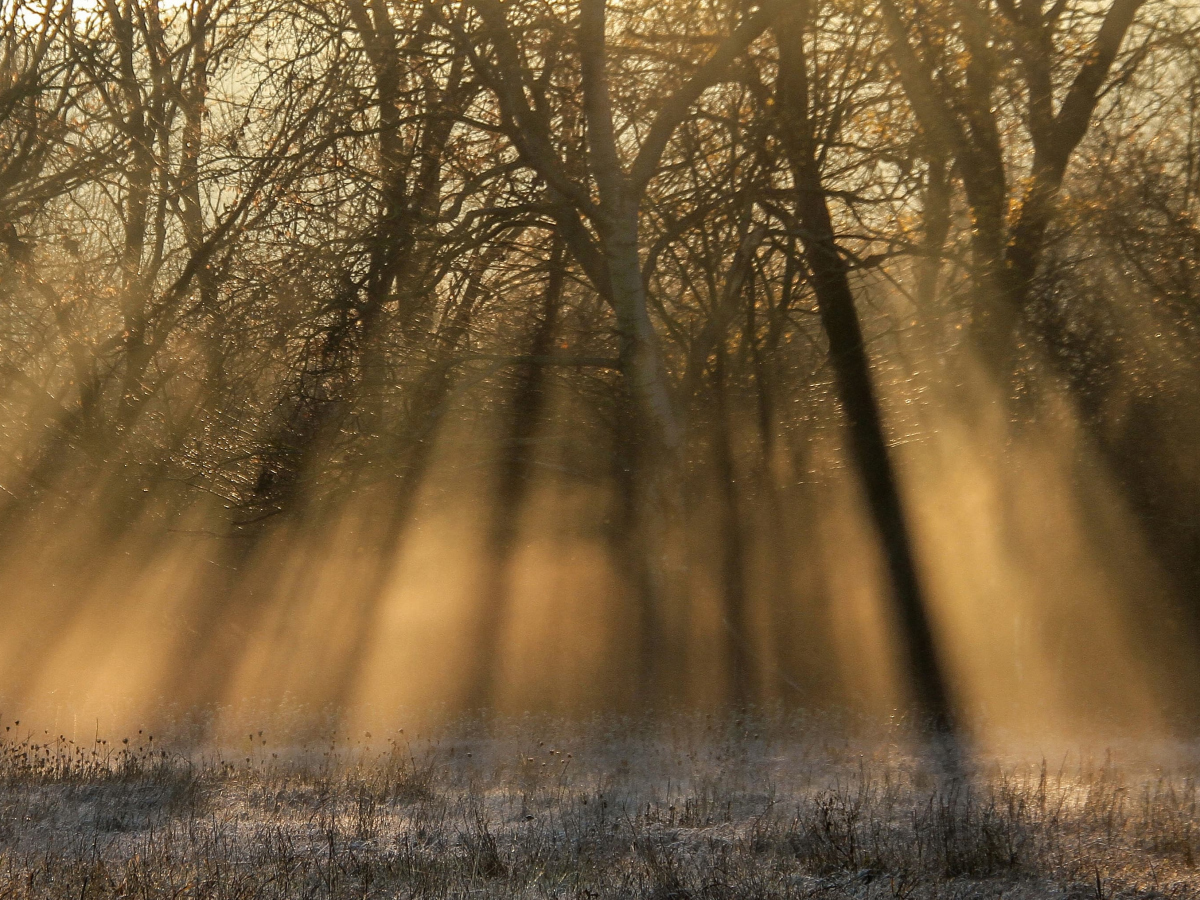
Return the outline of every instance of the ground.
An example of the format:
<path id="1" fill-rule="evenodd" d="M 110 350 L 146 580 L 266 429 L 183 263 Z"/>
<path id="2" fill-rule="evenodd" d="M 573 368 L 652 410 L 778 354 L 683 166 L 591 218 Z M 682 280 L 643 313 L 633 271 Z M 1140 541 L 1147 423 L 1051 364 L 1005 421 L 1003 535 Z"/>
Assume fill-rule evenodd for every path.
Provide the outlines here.
<path id="1" fill-rule="evenodd" d="M 605 718 L 568 722 L 534 718 L 461 722 L 419 734 L 333 734 L 323 739 L 276 738 L 266 729 L 216 743 L 188 745 L 142 732 L 127 739 L 86 743 L 10 724 L 0 765 L 0 898 L 207 898 L 578 897 L 714 898 L 1105 898 L 1200 897 L 1196 777 L 1183 753 L 1171 767 L 1117 754 L 1070 752 L 1055 761 L 977 758 L 970 777 L 953 779 L 923 766 L 899 733 L 864 733 L 812 718 L 696 715 L 641 720 Z"/>

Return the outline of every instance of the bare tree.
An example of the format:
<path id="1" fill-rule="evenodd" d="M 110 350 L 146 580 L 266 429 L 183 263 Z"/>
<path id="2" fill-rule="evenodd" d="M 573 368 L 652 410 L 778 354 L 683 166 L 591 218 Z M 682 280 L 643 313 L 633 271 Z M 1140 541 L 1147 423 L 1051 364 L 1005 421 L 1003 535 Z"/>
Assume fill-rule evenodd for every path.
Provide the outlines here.
<path id="1" fill-rule="evenodd" d="M 1144 0 L 1114 0 L 1101 10 L 1061 2 L 1048 9 L 1044 3 L 963 0 L 936 5 L 935 32 L 909 14 L 894 0 L 881 0 L 881 10 L 892 39 L 892 56 L 921 129 L 943 156 L 956 159 L 971 210 L 975 276 L 981 290 L 974 326 L 978 346 L 1001 375 L 1012 367 L 1017 344 L 1016 328 L 1026 316 L 1030 293 L 1067 168 L 1113 75 L 1123 43 Z M 1016 178 L 1014 156 L 1020 147 L 1003 120 L 998 94 L 1010 60 L 1017 64 L 1024 103 L 1020 121 L 1033 155 L 1026 177 Z M 1015 214 L 1009 211 L 1015 185 L 1020 182 Z M 1125 67 L 1137 64 L 1136 51 Z M 1092 19 L 1099 24 L 1088 33 Z"/>

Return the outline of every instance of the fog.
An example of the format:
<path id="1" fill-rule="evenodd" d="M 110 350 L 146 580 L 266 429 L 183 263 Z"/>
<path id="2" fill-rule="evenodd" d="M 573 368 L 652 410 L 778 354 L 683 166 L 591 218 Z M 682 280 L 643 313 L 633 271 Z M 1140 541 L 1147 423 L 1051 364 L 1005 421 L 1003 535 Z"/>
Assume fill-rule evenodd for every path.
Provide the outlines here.
<path id="1" fill-rule="evenodd" d="M 1197 696 L 1200 472 L 1196 325 L 1200 128 L 1195 16 L 1181 2 L 929 7 L 933 37 L 903 4 L 552 4 L 129 0 L 104 4 L 4 3 L 0 74 L 0 713 L 70 737 L 176 727 L 202 741 L 258 721 L 299 739 L 327 728 L 380 734 L 472 716 L 654 714 L 735 709 L 820 711 L 947 732 L 969 752 L 1120 738 L 1165 742 L 1193 737 Z"/>

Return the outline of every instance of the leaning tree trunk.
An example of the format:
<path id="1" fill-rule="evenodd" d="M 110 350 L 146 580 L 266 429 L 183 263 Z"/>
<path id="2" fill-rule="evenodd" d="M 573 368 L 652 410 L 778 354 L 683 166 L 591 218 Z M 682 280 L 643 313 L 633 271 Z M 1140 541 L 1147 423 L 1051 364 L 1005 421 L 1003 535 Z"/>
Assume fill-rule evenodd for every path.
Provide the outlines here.
<path id="1" fill-rule="evenodd" d="M 793 11 L 776 26 L 780 65 L 777 105 L 780 132 L 793 174 L 796 208 L 802 229 L 802 238 L 822 323 L 828 339 L 836 387 L 849 427 L 849 451 L 867 500 L 869 512 L 883 548 L 890 579 L 902 652 L 913 696 L 922 718 L 934 729 L 945 764 L 957 770 L 958 756 L 952 733 L 952 708 L 928 615 L 927 602 L 919 580 L 911 538 L 888 446 L 845 261 L 839 251 L 817 162 L 815 128 L 809 110 L 807 62 L 803 42 L 803 11 Z"/>

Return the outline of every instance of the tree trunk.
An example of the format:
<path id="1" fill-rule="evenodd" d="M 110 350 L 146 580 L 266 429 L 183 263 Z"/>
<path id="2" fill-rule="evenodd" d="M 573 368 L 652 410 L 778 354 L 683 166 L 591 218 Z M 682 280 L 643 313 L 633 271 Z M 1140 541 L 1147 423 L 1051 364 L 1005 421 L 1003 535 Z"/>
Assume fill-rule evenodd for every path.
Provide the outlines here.
<path id="1" fill-rule="evenodd" d="M 511 604 L 512 566 L 531 473 L 533 450 L 531 445 L 541 421 L 545 403 L 545 369 L 542 361 L 551 354 L 565 282 L 565 269 L 561 244 L 557 238 L 551 251 L 542 308 L 529 345 L 528 360 L 517 369 L 507 426 L 504 430 L 482 562 L 480 611 L 467 681 L 467 704 L 470 709 L 490 709 L 496 698 L 496 679 L 499 672 L 500 644 Z"/>
<path id="2" fill-rule="evenodd" d="M 720 572 L 726 634 L 726 664 L 728 668 L 729 698 L 737 706 L 743 706 L 755 698 L 755 677 L 747 618 L 746 577 L 746 543 L 742 518 L 733 440 L 733 423 L 729 408 L 725 352 L 723 335 L 715 350 L 716 359 L 711 378 L 715 406 L 712 425 L 712 438 L 719 506 Z"/>
<path id="3" fill-rule="evenodd" d="M 956 767 L 958 758 L 951 739 L 952 709 L 918 574 L 912 542 L 888 446 L 845 261 L 839 251 L 817 163 L 815 131 L 809 108 L 807 63 L 803 41 L 803 13 L 794 10 L 776 26 L 780 65 L 777 105 L 780 131 L 793 174 L 796 207 L 822 325 L 827 335 L 836 388 L 847 419 L 850 456 L 863 488 L 870 515 L 881 542 L 889 574 L 902 653 L 913 696 L 922 718 L 944 739 L 942 749 L 949 750 L 943 761 Z"/>
<path id="4" fill-rule="evenodd" d="M 626 391 L 620 405 L 618 446 L 620 450 L 617 504 L 623 533 L 618 539 L 627 580 L 639 609 L 640 675 L 642 698 L 653 705 L 665 697 L 663 661 L 672 658 L 673 648 L 664 627 L 666 567 L 671 524 L 679 518 L 679 467 L 682 448 L 682 430 L 671 398 L 657 340 L 648 311 L 639 254 L 637 206 L 631 203 L 618 220 L 606 223 L 602 244 L 618 331 L 618 362 Z"/>

